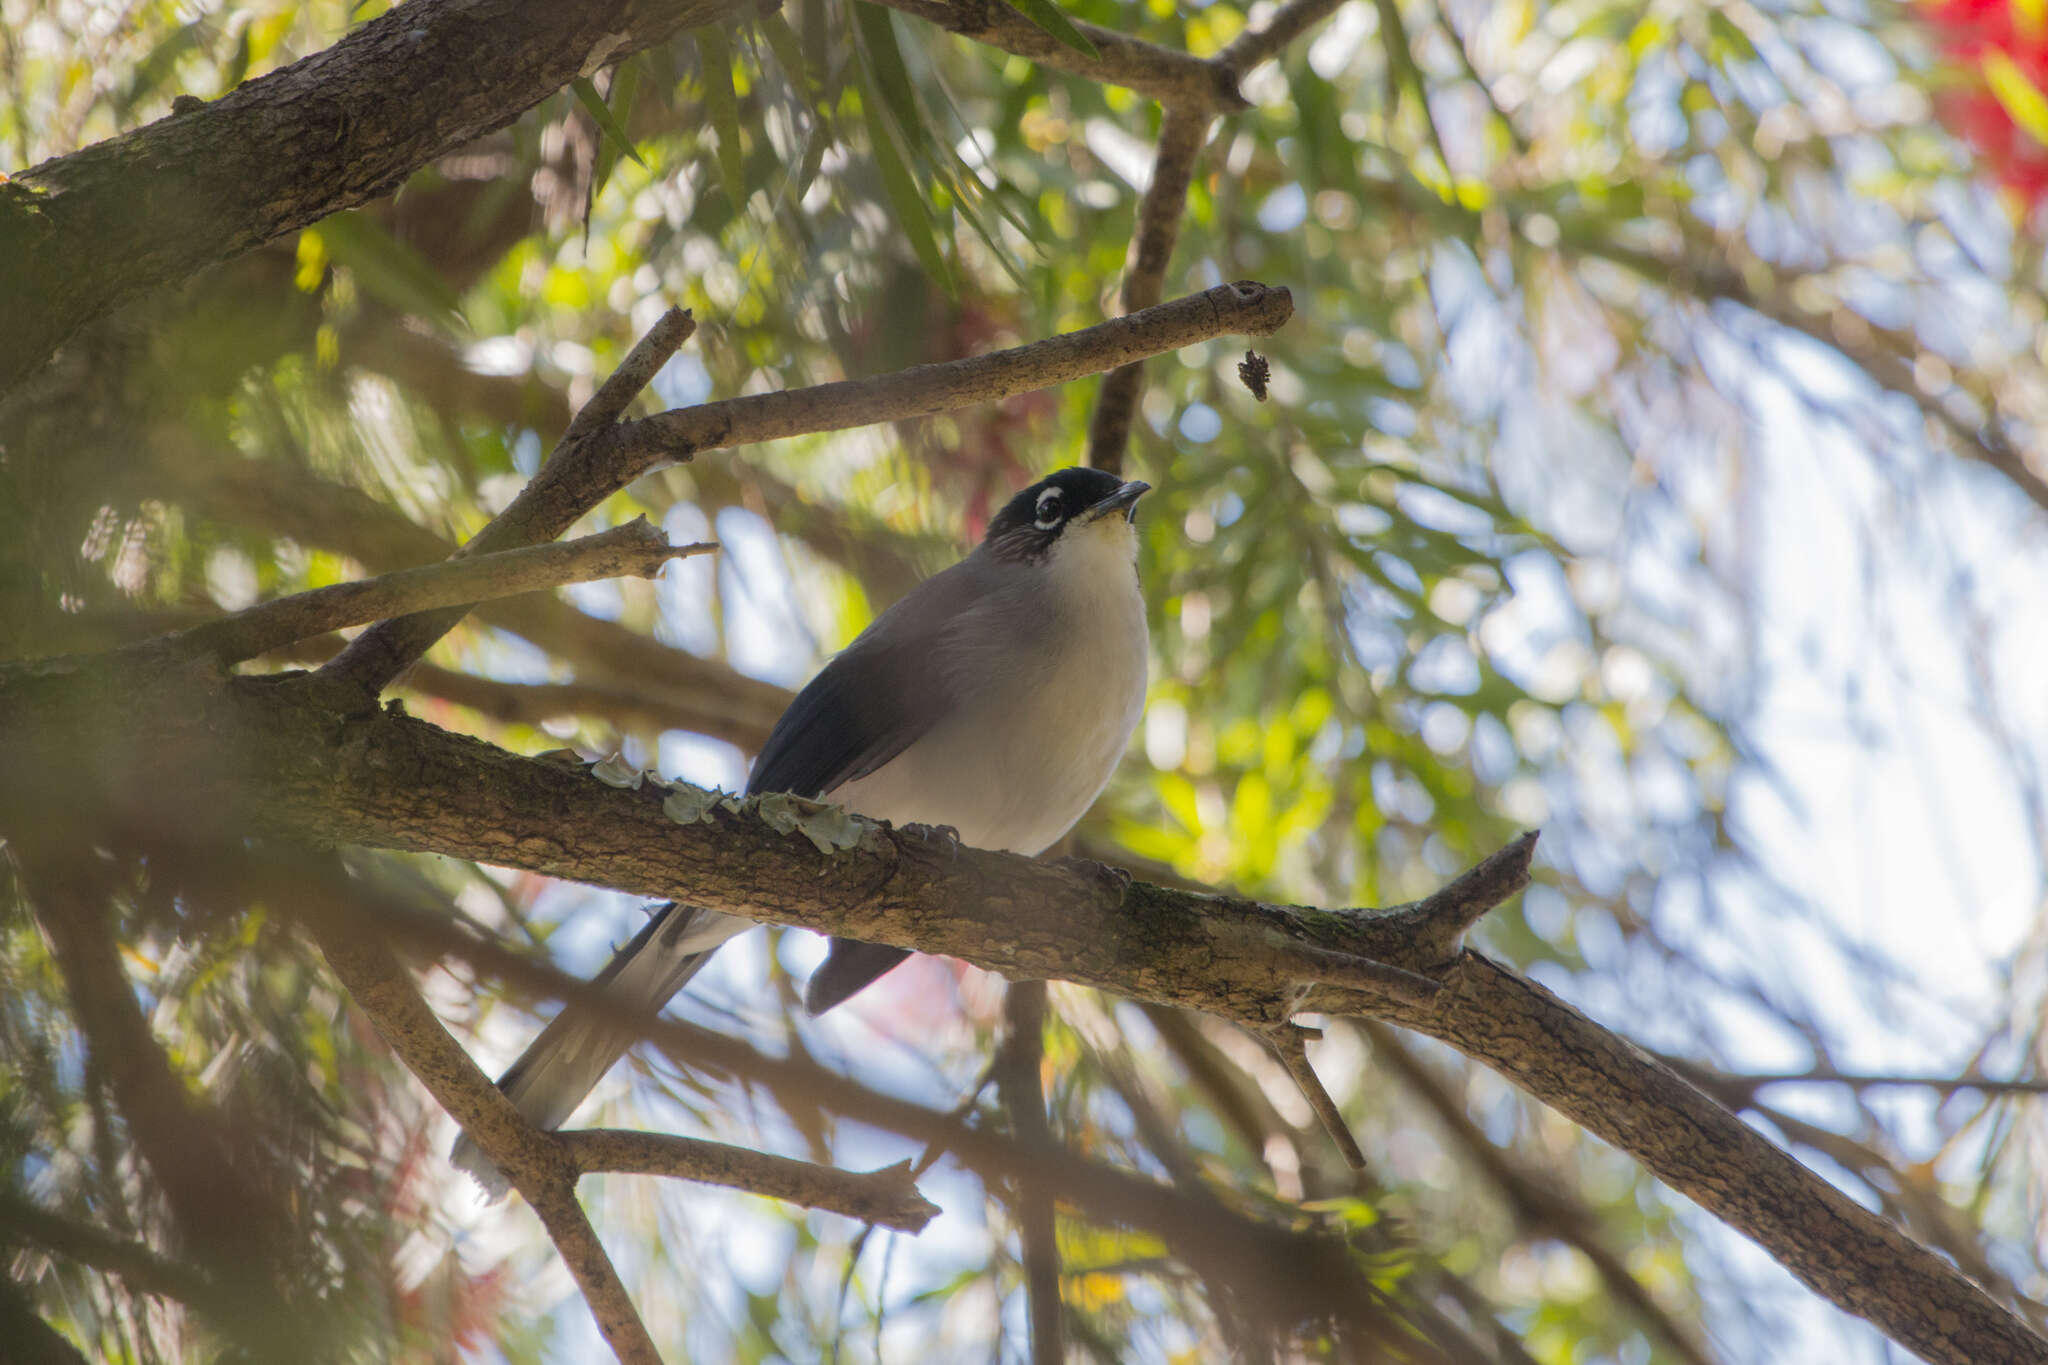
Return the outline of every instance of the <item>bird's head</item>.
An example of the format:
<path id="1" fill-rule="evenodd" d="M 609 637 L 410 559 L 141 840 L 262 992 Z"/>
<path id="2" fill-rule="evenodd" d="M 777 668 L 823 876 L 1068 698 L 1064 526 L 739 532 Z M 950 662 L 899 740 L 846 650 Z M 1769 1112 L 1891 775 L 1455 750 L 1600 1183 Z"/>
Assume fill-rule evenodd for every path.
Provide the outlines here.
<path id="1" fill-rule="evenodd" d="M 983 552 L 999 559 L 1036 564 L 1084 548 L 1096 554 L 1112 549 L 1127 560 L 1135 558 L 1136 542 L 1132 527 L 1136 502 L 1151 486 L 1139 480 L 1126 481 L 1099 469 L 1072 467 L 1058 471 L 1016 494 L 990 522 L 983 544 Z"/>

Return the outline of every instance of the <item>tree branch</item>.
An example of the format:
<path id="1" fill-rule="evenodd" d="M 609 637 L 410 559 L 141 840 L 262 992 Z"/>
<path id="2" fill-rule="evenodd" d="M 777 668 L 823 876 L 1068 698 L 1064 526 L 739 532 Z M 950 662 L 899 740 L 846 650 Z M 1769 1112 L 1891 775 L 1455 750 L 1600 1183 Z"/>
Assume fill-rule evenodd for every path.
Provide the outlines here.
<path id="1" fill-rule="evenodd" d="M 1527 1168 L 1499 1148 L 1467 1113 L 1457 1098 L 1393 1031 L 1375 1022 L 1363 1026 L 1376 1057 L 1419 1097 L 1465 1155 L 1494 1186 L 1528 1237 L 1558 1238 L 1584 1255 L 1614 1297 L 1623 1303 L 1680 1358 L 1694 1365 L 1712 1365 L 1713 1359 L 1688 1328 L 1675 1319 L 1628 1268 L 1620 1255 L 1599 1236 L 1597 1215 L 1573 1196 L 1571 1184 L 1555 1173 Z"/>
<path id="2" fill-rule="evenodd" d="M 1310 1063 L 1306 1053 L 1306 1041 L 1320 1034 L 1290 1023 L 1266 1031 L 1264 1036 L 1270 1048 L 1299 1088 L 1350 1169 L 1363 1172 L 1368 1163 L 1340 1110 Z"/>
<path id="3" fill-rule="evenodd" d="M 1029 59 L 1045 67 L 1127 89 L 1169 105 L 1183 105 L 1219 112 L 1233 112 L 1251 107 L 1236 88 L 1237 71 L 1220 62 L 1197 57 L 1084 22 L 1074 22 L 1100 54 L 1093 58 L 1055 39 L 1002 0 L 876 0 L 880 4 L 959 35 Z"/>
<path id="4" fill-rule="evenodd" d="M 1127 258 L 1121 301 L 1127 315 L 1155 305 L 1161 296 L 1165 274 L 1186 210 L 1186 199 L 1197 160 L 1212 121 L 1208 107 L 1169 103 L 1165 108 L 1150 181 L 1141 200 Z M 1103 382 L 1091 424 L 1087 460 L 1094 467 L 1120 473 L 1142 384 L 1142 361 L 1135 361 L 1112 372 Z"/>
<path id="5" fill-rule="evenodd" d="M 385 194 L 433 159 L 507 123 L 583 74 L 745 6 L 732 0 L 598 0 L 572 5 L 532 5 L 520 0 L 413 0 L 353 29 L 332 47 L 244 84 L 222 98 L 33 168 L 0 186 L 0 297 L 10 300 L 10 324 L 0 331 L 0 394 L 31 373 L 71 334 L 121 301 Z"/>
<path id="6" fill-rule="evenodd" d="M 1288 290 L 1241 281 L 1078 331 L 983 356 L 919 366 L 879 377 L 734 398 L 613 425 L 561 445 L 511 505 L 465 545 L 462 554 L 472 554 L 552 540 L 592 507 L 660 462 L 689 460 L 702 451 L 929 415 L 1063 383 L 1139 358 L 1229 333 L 1267 334 L 1281 326 L 1293 312 Z M 337 696 L 355 692 L 359 704 L 372 699 L 461 617 L 446 611 L 389 621 L 367 631 L 321 671 Z M 659 324 L 634 352 L 655 339 Z"/>
<path id="7" fill-rule="evenodd" d="M 73 1221 L 8 1192 L 0 1190 L 0 1226 L 6 1238 L 121 1280 L 130 1291 L 179 1301 L 232 1331 L 239 1312 L 207 1275 L 194 1268 L 163 1258 L 148 1246 L 114 1237 L 102 1229 Z"/>
<path id="8" fill-rule="evenodd" d="M 941 1210 L 919 1193 L 908 1162 L 869 1172 L 853 1172 L 721 1143 L 662 1134 L 620 1130 L 575 1130 L 556 1135 L 581 1174 L 615 1173 L 664 1176 L 723 1186 L 912 1233 L 920 1232 Z"/>
<path id="9" fill-rule="evenodd" d="M 575 583 L 626 576 L 653 577 L 669 560 L 708 553 L 717 547 L 707 543 L 675 546 L 643 516 L 605 531 L 571 541 L 527 547 L 396 571 L 374 578 L 317 589 L 268 602 L 150 643 L 211 655 L 220 664 L 232 664 L 331 631 L 409 613 L 464 605 Z"/>
<path id="10" fill-rule="evenodd" d="M 1246 1302 L 1238 1306 L 1264 1322 L 1286 1326 L 1305 1319 L 1335 1319 L 1366 1342 L 1385 1336 L 1390 1325 L 1383 1296 L 1360 1272 L 1343 1237 L 1324 1226 L 1261 1221 L 1200 1192 L 1191 1193 L 1058 1148 L 1029 1151 L 1012 1137 L 965 1120 L 986 1077 L 959 1107 L 946 1113 L 873 1090 L 802 1055 L 770 1057 L 741 1040 L 652 1012 L 623 1006 L 600 986 L 523 955 L 499 942 L 472 939 L 448 921 L 362 897 L 351 897 L 334 928 L 353 937 L 370 936 L 460 960 L 537 998 L 555 998 L 650 1041 L 677 1065 L 731 1074 L 767 1088 L 785 1108 L 825 1111 L 926 1144 L 926 1154 L 911 1170 L 913 1178 L 945 1153 L 990 1184 L 1033 1184 L 1054 1191 L 1092 1220 L 1153 1233 L 1181 1260 Z M 295 914 L 327 913 L 326 908 L 300 898 L 284 908 Z"/>
<path id="11" fill-rule="evenodd" d="M 1262 28 L 1243 31 L 1214 58 L 1216 62 L 1240 76 L 1261 62 L 1276 55 L 1285 47 L 1340 7 L 1346 0 L 1290 0 L 1279 8 Z"/>
<path id="12" fill-rule="evenodd" d="M 579 1171 L 564 1148 L 550 1135 L 536 1131 L 446 1032 L 403 969 L 379 940 L 335 933 L 331 919 L 315 920 L 314 931 L 329 965 L 393 1051 L 459 1123 L 535 1211 L 577 1283 L 602 1333 L 622 1365 L 661 1365 L 659 1354 L 573 1191 Z"/>
<path id="13" fill-rule="evenodd" d="M 551 541 L 612 492 L 624 487 L 631 477 L 611 478 L 613 470 L 597 451 L 631 402 L 696 329 L 690 312 L 670 307 L 636 343 L 625 359 L 578 413 L 538 473 L 507 506 L 450 558 L 466 558 Z M 396 617 L 366 631 L 319 671 L 323 679 L 341 698 L 369 703 L 468 613 L 466 605 Z"/>
<path id="14" fill-rule="evenodd" d="M 1042 1073 L 1047 996 L 1045 981 L 1019 981 L 1008 986 L 1004 999 L 1005 1037 L 992 1069 L 1014 1138 L 1023 1151 L 1047 1158 L 1056 1150 L 1046 1110 Z M 1011 1191 L 1011 1212 L 1017 1223 L 1028 1310 L 1030 1359 L 1034 1365 L 1063 1365 L 1065 1324 L 1060 1288 L 1061 1266 L 1055 1215 L 1056 1191 L 1038 1180 L 1027 1178 L 1016 1181 Z"/>
<path id="15" fill-rule="evenodd" d="M 951 954 L 1014 978 L 1062 977 L 1136 999 L 1181 1005 L 1268 1027 L 1302 1012 L 1379 1017 L 1440 1039 L 1507 1076 L 1762 1245 L 1818 1292 L 1936 1362 L 2048 1362 L 2048 1344 L 1940 1257 L 1820 1179 L 1695 1087 L 1535 984 L 1468 950 L 1446 959 L 1443 945 L 1484 899 L 1520 886 L 1534 848 L 1524 838 L 1433 897 L 1383 913 L 1306 909 L 1144 885 L 1087 863 L 1043 862 L 961 848 L 943 837 L 852 822 L 855 846 L 830 853 L 762 822 L 753 803 L 680 825 L 665 812 L 659 785 L 612 789 L 577 769 L 518 757 L 399 715 L 333 715 L 292 678 L 201 678 L 76 657 L 0 669 L 0 828 L 88 828 L 112 818 L 210 844 L 256 832 L 448 854 L 604 885 L 867 941 Z M 1421 1005 L 1376 991 L 1320 983 L 1314 956 L 1289 957 L 1290 944 L 1388 964 L 1442 983 Z M 833 819 L 817 832 L 829 848 L 850 828 Z"/>

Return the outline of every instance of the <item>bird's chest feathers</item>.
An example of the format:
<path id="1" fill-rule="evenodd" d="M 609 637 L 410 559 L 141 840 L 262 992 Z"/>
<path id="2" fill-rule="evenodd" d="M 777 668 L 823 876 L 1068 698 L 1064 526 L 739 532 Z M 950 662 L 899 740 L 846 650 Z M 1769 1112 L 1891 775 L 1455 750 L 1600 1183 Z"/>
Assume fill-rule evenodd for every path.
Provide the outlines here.
<path id="1" fill-rule="evenodd" d="M 1120 519 L 1114 524 L 1078 528 L 1050 554 L 1042 569 L 1054 627 L 1039 653 L 1039 666 L 1019 702 L 1048 750 L 1090 775 L 1098 789 L 1121 755 L 1142 710 L 1147 674 L 1147 634 L 1143 601 L 1134 567 L 1134 532 Z"/>

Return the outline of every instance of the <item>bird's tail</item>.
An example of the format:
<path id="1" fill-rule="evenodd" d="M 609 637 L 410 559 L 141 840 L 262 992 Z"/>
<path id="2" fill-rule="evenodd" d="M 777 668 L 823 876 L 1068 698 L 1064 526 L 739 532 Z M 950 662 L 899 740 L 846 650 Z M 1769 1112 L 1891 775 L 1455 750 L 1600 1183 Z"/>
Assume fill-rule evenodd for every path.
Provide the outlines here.
<path id="1" fill-rule="evenodd" d="M 633 1030 L 567 1005 L 500 1078 L 497 1085 L 535 1126 L 551 1131 L 563 1124 L 638 1035 Z M 700 969 L 719 945 L 753 925 L 749 920 L 671 902 L 659 910 L 632 940 L 622 947 L 594 981 L 623 1011 L 657 1011 Z M 509 1184 L 465 1133 L 450 1151 L 453 1163 L 473 1176 L 492 1199 L 502 1198 Z"/>

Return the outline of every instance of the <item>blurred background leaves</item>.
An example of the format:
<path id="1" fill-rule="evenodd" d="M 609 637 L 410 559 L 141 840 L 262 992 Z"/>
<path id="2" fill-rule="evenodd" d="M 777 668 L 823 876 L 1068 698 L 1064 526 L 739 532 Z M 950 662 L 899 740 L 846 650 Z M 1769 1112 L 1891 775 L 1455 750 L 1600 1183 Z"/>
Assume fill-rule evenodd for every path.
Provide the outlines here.
<path id="1" fill-rule="evenodd" d="M 1645 1045 L 1688 1062 L 1761 1126 L 2042 1323 L 2038 1102 L 2019 1091 L 1884 1084 L 1889 1077 L 2034 1076 L 2044 980 L 2043 421 L 2048 405 L 2041 238 L 2048 41 L 2027 3 L 1559 4 L 1352 0 L 1242 83 L 1252 108 L 1220 118 L 1200 159 L 1166 293 L 1248 276 L 1292 288 L 1298 314 L 1270 346 L 1272 402 L 1256 403 L 1220 342 L 1151 364 L 1127 468 L 1156 485 L 1140 520 L 1156 667 L 1139 743 L 1078 845 L 1140 872 L 1326 905 L 1409 899 L 1529 825 L 1545 828 L 1540 885 L 1484 924 L 1483 944 Z M 779 12 L 699 31 L 598 74 L 372 204 L 144 301 L 78 338 L 0 417 L 0 652 L 91 649 L 278 594 L 440 557 L 503 505 L 631 340 L 672 301 L 695 309 L 700 333 L 653 385 L 662 405 L 872 373 L 1011 345 L 1112 313 L 1160 115 L 1156 105 L 854 0 L 794 0 Z M 1346 1171 L 1276 1061 L 1231 1028 L 1055 986 L 1043 1066 L 1057 1141 L 1282 1222 L 1335 1230 L 1447 1358 L 1611 1361 L 1886 1359 L 1883 1347 L 1611 1152 L 1434 1045 L 1339 1025 L 1313 1053 L 1373 1162 L 1369 1179 Z M 1083 454 L 1092 384 L 914 424 L 721 454 L 646 478 L 596 512 L 724 542 L 721 559 L 477 613 L 407 683 L 412 711 L 531 753 L 567 743 L 734 788 L 788 690 L 910 584 L 960 553 L 1014 488 Z M 177 1074 L 286 1172 L 313 1255 L 287 1272 L 342 1356 L 567 1359 L 592 1344 L 583 1310 L 528 1223 L 475 1204 L 439 1161 L 448 1125 L 359 1030 L 288 918 L 105 849 L 121 961 Z M 733 1194 L 600 1181 L 595 1211 L 659 1339 L 682 1360 L 1023 1357 L 1014 1196 L 942 1163 L 930 1179 L 949 1216 L 913 1242 Z M 318 50 L 384 6 L 0 0 L 0 158 L 21 169 Z M 10 876 L 0 926 L 0 1110 L 9 1196 L 175 1255 L 51 956 Z M 893 1091 L 1003 1122 L 975 1083 L 998 1044 L 999 984 L 924 958 L 824 1024 L 790 1013 L 812 943 L 777 933 L 736 943 L 679 1009 Z M 1226 1301 L 1157 1246 L 1064 1209 L 1058 1227 L 1071 1346 L 1099 1360 L 1213 1360 L 1241 1338 Z M 713 1135 L 856 1165 L 901 1159 L 901 1144 L 737 1082 L 638 1059 L 600 1093 L 607 1121 Z M 589 971 L 639 918 L 623 897 L 440 861 L 362 858 L 359 870 Z M 163 1298 L 22 1241 L 9 1254 L 39 1311 L 105 1359 L 208 1359 L 218 1344 Z M 1211 56 L 1272 7 L 1086 1 L 1031 9 Z M 488 1063 L 509 1059 L 535 1026 L 528 1006 L 453 968 L 429 975 L 430 996 Z"/>

